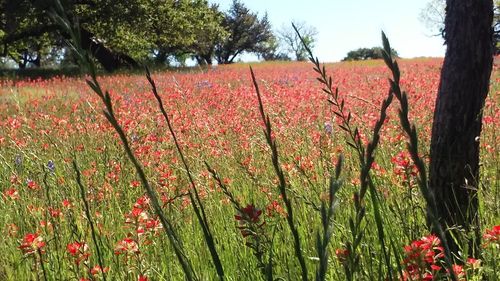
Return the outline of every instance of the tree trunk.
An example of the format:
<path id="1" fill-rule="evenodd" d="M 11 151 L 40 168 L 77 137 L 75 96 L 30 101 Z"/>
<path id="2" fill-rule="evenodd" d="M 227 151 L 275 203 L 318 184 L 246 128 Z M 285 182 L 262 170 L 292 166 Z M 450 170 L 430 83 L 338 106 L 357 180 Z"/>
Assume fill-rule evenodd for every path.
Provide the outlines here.
<path id="1" fill-rule="evenodd" d="M 107 47 L 101 42 L 95 40 L 94 35 L 90 32 L 83 28 L 80 29 L 81 35 L 81 40 L 82 48 L 86 50 L 99 61 L 106 71 L 111 72 L 124 67 L 130 68 L 134 68 L 139 67 L 137 63 L 134 59 L 127 55 L 122 53 L 118 53 L 113 51 Z"/>
<path id="2" fill-rule="evenodd" d="M 198 65 L 201 66 L 205 65 L 205 61 L 200 57 L 202 56 L 196 55 L 194 57 L 197 62 Z"/>
<path id="3" fill-rule="evenodd" d="M 22 70 L 26 68 L 26 63 L 27 65 L 26 61 L 22 60 L 19 60 L 18 64 L 18 68 Z"/>
<path id="4" fill-rule="evenodd" d="M 40 67 L 41 65 L 41 55 L 38 53 L 35 59 L 34 59 L 30 62 L 37 67 Z"/>
<path id="5" fill-rule="evenodd" d="M 482 111 L 489 88 L 489 81 L 492 69 L 493 53 L 492 26 L 493 5 L 491 0 L 447 0 L 445 27 L 445 39 L 447 46 L 436 104 L 432 132 L 430 158 L 430 188 L 434 192 L 438 208 L 438 217 L 441 225 L 446 231 L 449 245 L 452 253 L 457 254 L 460 249 L 454 239 L 467 239 L 471 256 L 479 256 L 480 232 L 478 214 L 478 207 L 479 203 L 477 195 L 479 176 L 479 139 L 482 123 Z M 457 227 L 465 232 L 457 231 Z M 474 240 L 469 234 L 474 234 Z"/>
<path id="6" fill-rule="evenodd" d="M 155 63 L 156 64 L 161 66 L 165 66 L 165 64 L 167 64 L 168 53 L 167 51 L 163 49 L 159 49 L 156 54 L 154 59 Z"/>
<path id="7" fill-rule="evenodd" d="M 213 64 L 212 57 L 211 55 L 199 54 L 200 55 L 195 55 L 195 58 L 198 64 L 198 65 L 203 66 L 207 66 L 205 65 L 211 66 Z"/>
<path id="8" fill-rule="evenodd" d="M 207 55 L 203 56 L 204 61 L 205 59 L 206 65 L 212 66 L 211 65 L 213 64 L 213 60 L 211 55 Z"/>

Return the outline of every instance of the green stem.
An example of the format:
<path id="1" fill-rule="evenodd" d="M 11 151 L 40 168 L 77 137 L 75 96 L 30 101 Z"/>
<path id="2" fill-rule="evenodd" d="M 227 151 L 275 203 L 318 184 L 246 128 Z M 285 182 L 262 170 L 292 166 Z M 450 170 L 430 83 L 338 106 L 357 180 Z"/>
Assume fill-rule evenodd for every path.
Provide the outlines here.
<path id="1" fill-rule="evenodd" d="M 308 280 L 308 271 L 302 251 L 299 233 L 293 219 L 293 210 L 291 202 L 286 191 L 288 185 L 286 182 L 284 174 L 280 165 L 276 141 L 272 138 L 272 130 L 269 116 L 265 113 L 259 88 L 252 68 L 250 68 L 252 79 L 258 99 L 260 113 L 265 126 L 264 133 L 268 144 L 271 149 L 273 167 L 279 180 L 279 190 L 285 205 L 287 213 L 286 219 L 293 236 L 295 254 L 300 264 L 302 280 L 304 281 Z"/>
<path id="2" fill-rule="evenodd" d="M 157 91 L 156 85 L 147 67 L 146 70 L 147 78 L 151 86 L 154 95 L 158 103 L 160 110 L 166 121 L 169 130 L 187 174 L 189 180 L 191 184 L 191 188 L 194 193 L 194 198 L 192 192 L 189 192 L 190 201 L 199 223 L 201 225 L 203 233 L 218 275 L 220 280 L 224 280 L 224 272 L 222 264 L 216 248 L 213 236 L 210 230 L 208 221 L 203 204 L 201 200 L 189 167 L 176 136 L 167 113 L 163 105 L 163 102 Z"/>
<path id="3" fill-rule="evenodd" d="M 73 160 L 73 167 L 76 173 L 76 180 L 78 185 L 80 189 L 80 193 L 82 200 L 84 204 L 85 213 L 91 229 L 91 233 L 94 245 L 95 245 L 98 259 L 99 266 L 101 267 L 101 271 L 104 281 L 106 281 L 106 275 L 104 271 L 104 263 L 100 249 L 100 245 L 99 245 L 96 232 L 90 211 L 90 209 L 87 199 L 86 201 L 85 190 L 81 178 L 81 174 L 76 162 L 76 160 Z"/>

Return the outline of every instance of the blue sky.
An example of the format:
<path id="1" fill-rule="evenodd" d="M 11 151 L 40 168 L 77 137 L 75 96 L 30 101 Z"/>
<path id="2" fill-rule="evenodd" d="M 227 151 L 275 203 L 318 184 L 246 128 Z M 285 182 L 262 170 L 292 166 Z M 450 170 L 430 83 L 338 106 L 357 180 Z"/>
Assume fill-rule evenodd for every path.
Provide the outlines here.
<path id="1" fill-rule="evenodd" d="M 262 16 L 266 11 L 274 29 L 279 29 L 284 24 L 289 24 L 293 20 L 303 21 L 317 29 L 318 33 L 314 54 L 322 60 L 328 62 L 341 60 L 349 51 L 362 47 L 381 46 L 381 41 L 380 31 L 384 31 L 390 39 L 391 46 L 396 49 L 401 57 L 407 58 L 425 56 L 440 57 L 444 56 L 445 48 L 443 41 L 440 37 L 430 36 L 431 33 L 419 19 L 419 14 L 428 1 L 423 0 L 308 0 L 241 0 L 248 8 Z M 230 7 L 232 0 L 210 0 L 211 3 L 218 3 L 221 9 L 225 11 Z M 253 60 L 248 55 L 244 60 Z"/>

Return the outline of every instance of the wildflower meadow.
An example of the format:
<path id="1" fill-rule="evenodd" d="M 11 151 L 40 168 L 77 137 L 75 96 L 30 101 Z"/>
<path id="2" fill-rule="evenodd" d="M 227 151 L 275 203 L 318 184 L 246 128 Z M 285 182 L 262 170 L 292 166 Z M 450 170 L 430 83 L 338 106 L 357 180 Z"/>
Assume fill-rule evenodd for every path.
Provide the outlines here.
<path id="1" fill-rule="evenodd" d="M 426 219 L 426 202 L 419 186 L 419 171 L 408 149 L 408 136 L 400 121 L 398 96 L 388 95 L 393 74 L 382 60 L 329 64 L 323 69 L 309 62 L 271 62 L 251 65 L 239 64 L 174 72 L 153 72 L 149 75 L 127 74 L 23 80 L 1 80 L 0 91 L 0 231 L 0 280 L 380 280 L 499 280 L 500 234 L 499 105 L 500 77 L 496 65 L 491 78 L 490 93 L 483 111 L 483 131 L 479 140 L 481 148 L 480 208 L 482 257 L 473 259 L 462 240 L 462 253 L 447 264 L 440 238 L 430 233 Z M 428 161 L 432 121 L 442 59 L 399 59 L 399 87 L 407 93 L 409 106 L 407 117 L 417 130 L 419 155 L 425 165 Z"/>

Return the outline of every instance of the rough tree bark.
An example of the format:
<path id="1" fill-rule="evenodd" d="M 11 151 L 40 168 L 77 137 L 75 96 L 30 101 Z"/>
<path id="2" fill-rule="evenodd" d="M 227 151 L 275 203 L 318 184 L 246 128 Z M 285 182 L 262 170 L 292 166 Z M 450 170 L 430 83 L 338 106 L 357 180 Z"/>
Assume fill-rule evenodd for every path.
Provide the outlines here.
<path id="1" fill-rule="evenodd" d="M 438 216 L 440 223 L 446 231 L 449 245 L 452 253 L 457 254 L 459 249 L 455 239 L 466 238 L 455 227 L 459 228 L 467 234 L 474 234 L 475 239 L 468 238 L 470 254 L 474 256 L 479 255 L 480 232 L 479 228 L 478 209 L 479 202 L 477 195 L 479 176 L 479 140 L 482 124 L 482 111 L 489 88 L 489 81 L 492 69 L 493 53 L 492 27 L 493 5 L 492 0 L 446 0 L 445 41 L 447 46 L 436 104 L 433 123 L 430 157 L 430 188 L 434 192 L 438 208 Z"/>

